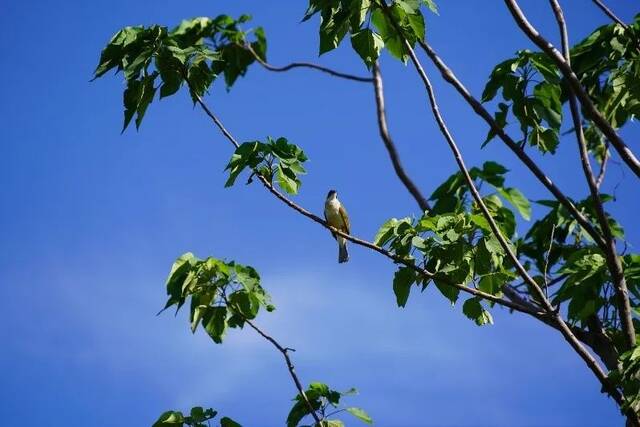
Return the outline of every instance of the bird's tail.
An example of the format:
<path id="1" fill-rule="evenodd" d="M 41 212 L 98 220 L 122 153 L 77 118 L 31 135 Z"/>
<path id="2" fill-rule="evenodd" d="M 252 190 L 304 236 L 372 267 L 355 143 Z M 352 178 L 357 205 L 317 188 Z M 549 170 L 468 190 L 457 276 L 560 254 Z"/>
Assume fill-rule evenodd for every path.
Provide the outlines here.
<path id="1" fill-rule="evenodd" d="M 338 238 L 339 250 L 339 257 L 338 259 L 339 263 L 343 263 L 348 261 L 349 257 L 347 248 L 347 244 L 346 239 L 342 238 Z"/>

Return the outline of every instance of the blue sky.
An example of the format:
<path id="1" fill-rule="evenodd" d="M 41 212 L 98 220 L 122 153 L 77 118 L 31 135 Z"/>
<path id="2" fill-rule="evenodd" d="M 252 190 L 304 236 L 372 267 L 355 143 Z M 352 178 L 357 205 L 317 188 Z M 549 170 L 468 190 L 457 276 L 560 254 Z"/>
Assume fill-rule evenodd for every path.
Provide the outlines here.
<path id="1" fill-rule="evenodd" d="M 164 280 L 174 259 L 185 251 L 231 259 L 257 267 L 279 310 L 257 320 L 285 345 L 296 348 L 295 361 L 303 382 L 321 380 L 340 390 L 356 386 L 361 392 L 349 402 L 366 409 L 380 426 L 593 426 L 622 424 L 613 403 L 600 394 L 596 380 L 558 334 L 529 319 L 494 309 L 495 326 L 478 328 L 433 289 L 412 296 L 406 309 L 397 309 L 391 287 L 393 264 L 365 250 L 352 247 L 350 263 L 337 265 L 335 243 L 323 229 L 290 211 L 256 185 L 224 189 L 224 168 L 231 148 L 184 94 L 151 105 L 139 134 L 131 130 L 121 136 L 123 86 L 119 76 L 88 83 L 103 45 L 121 26 L 158 23 L 171 26 L 188 17 L 248 13 L 267 30 L 270 63 L 283 64 L 293 60 L 311 60 L 356 73 L 367 72 L 348 46 L 317 59 L 317 21 L 299 24 L 306 5 L 301 2 L 225 1 L 167 1 L 55 2 L 36 0 L 28 2 L 4 2 L 0 8 L 0 75 L 4 92 L 0 104 L 0 196 L 0 296 L 4 302 L 0 330 L 0 396 L 3 425 L 99 426 L 149 426 L 163 410 L 209 405 L 249 426 L 283 426 L 294 390 L 279 354 L 250 331 L 231 331 L 223 346 L 216 346 L 201 332 L 191 335 L 185 316 L 155 315 L 165 302 Z M 281 135 L 302 146 L 311 159 L 298 202 L 319 214 L 328 188 L 336 188 L 350 212 L 354 234 L 370 239 L 385 219 L 416 214 L 417 208 L 394 176 L 376 129 L 372 87 L 302 70 L 277 75 L 254 67 L 228 94 L 218 86 L 208 101 L 240 141 Z M 441 1 L 441 16 L 428 16 L 427 30 L 430 41 L 474 93 L 479 94 L 493 65 L 529 43 L 516 29 L 502 2 Z M 390 127 L 408 171 L 428 195 L 456 166 L 426 107 L 424 94 L 413 71 L 385 56 L 383 63 Z M 549 197 L 498 141 L 479 151 L 487 129 L 430 67 L 442 110 L 470 166 L 492 157 L 512 169 L 507 181 L 519 185 L 532 200 Z M 613 164 L 604 187 L 620 199 L 610 210 L 618 214 L 632 245 L 640 240 L 640 229 L 633 219 L 633 181 L 630 173 Z M 556 158 L 539 157 L 544 169 L 565 189 L 578 197 L 586 194 L 573 141 L 567 138 Z M 589 1 L 582 0 L 566 13 L 574 42 L 608 20 Z M 556 42 L 556 29 L 546 2 L 522 1 L 533 22 Z M 613 0 L 608 3 L 627 22 L 635 12 L 629 1 Z M 637 128 L 623 130 L 628 139 L 638 139 Z"/>

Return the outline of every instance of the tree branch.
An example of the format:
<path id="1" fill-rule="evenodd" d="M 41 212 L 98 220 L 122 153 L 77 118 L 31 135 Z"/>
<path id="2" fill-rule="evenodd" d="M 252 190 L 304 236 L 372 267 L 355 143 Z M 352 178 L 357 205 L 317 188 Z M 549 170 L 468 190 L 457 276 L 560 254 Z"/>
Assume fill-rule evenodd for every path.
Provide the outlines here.
<path id="1" fill-rule="evenodd" d="M 463 173 L 474 199 L 479 206 L 485 218 L 488 222 L 494 234 L 523 279 L 527 282 L 543 305 L 546 312 L 551 315 L 559 330 L 568 342 L 585 362 L 611 396 L 621 405 L 622 399 L 619 393 L 609 381 L 606 374 L 593 357 L 583 346 L 545 296 L 543 291 L 522 265 L 502 234 L 479 194 L 465 165 L 459 150 L 440 114 L 432 87 L 428 78 L 420 66 L 414 54 L 410 53 L 412 59 L 425 84 L 432 107 L 432 111 L 445 138 L 449 144 L 460 169 Z"/>
<path id="2" fill-rule="evenodd" d="M 411 261 L 392 253 L 387 250 L 368 241 L 353 236 L 343 232 L 329 225 L 326 221 L 290 200 L 276 189 L 267 179 L 260 175 L 256 175 L 266 189 L 285 204 L 299 213 L 324 227 L 331 232 L 341 236 L 347 240 L 355 244 L 372 250 L 392 260 L 397 264 L 401 264 L 412 269 L 427 279 L 432 279 L 435 274 L 427 270 L 416 265 Z M 465 293 L 490 301 L 513 310 L 525 313 L 538 318 L 547 315 L 539 310 L 534 310 L 485 292 L 443 279 L 446 285 L 454 287 Z M 239 145 L 236 140 L 217 117 L 208 107 L 204 101 L 199 95 L 195 95 L 196 101 L 228 140 L 237 148 Z"/>
<path id="3" fill-rule="evenodd" d="M 629 301 L 629 292 L 620 260 L 616 251 L 616 244 L 612 234 L 608 219 L 603 207 L 596 179 L 593 173 L 582 126 L 582 120 L 580 116 L 580 111 L 573 88 L 569 88 L 569 103 L 580 154 L 580 160 L 595 209 L 607 246 L 604 252 L 615 289 L 622 327 L 627 343 L 627 348 L 633 348 L 636 343 L 636 335 L 631 313 L 631 305 Z M 562 41 L 562 52 L 567 65 L 571 66 L 571 58 L 569 50 L 569 38 L 562 8 L 557 0 L 549 0 L 559 28 Z"/>
<path id="4" fill-rule="evenodd" d="M 423 212 L 432 210 L 429 203 L 405 171 L 402 165 L 394 143 L 389 133 L 386 119 L 384 95 L 382 78 L 377 61 L 373 66 L 373 79 L 375 90 L 375 94 L 377 119 L 380 135 L 387 150 L 396 174 L 402 183 L 413 197 Z"/>
<path id="5" fill-rule="evenodd" d="M 305 62 L 294 62 L 281 67 L 273 66 L 262 59 L 253 49 L 248 43 L 244 45 L 239 45 L 252 54 L 256 61 L 266 69 L 275 72 L 285 72 L 295 68 L 308 68 L 323 72 L 332 76 L 354 81 L 369 83 L 373 82 L 372 78 L 353 75 L 337 71 L 331 69 L 317 64 Z"/>
<path id="6" fill-rule="evenodd" d="M 616 292 L 623 331 L 627 342 L 627 348 L 635 347 L 635 331 L 632 319 L 628 290 L 621 263 L 617 253 L 615 243 L 599 192 L 597 183 L 590 163 L 588 151 L 583 131 L 578 103 L 573 88 L 570 87 L 568 93 L 570 109 L 575 129 L 582 167 L 587 181 L 599 223 L 603 232 L 607 247 L 604 252 Z M 549 0 L 559 27 L 564 59 L 570 67 L 571 63 L 567 28 L 563 12 L 558 0 Z"/>
<path id="7" fill-rule="evenodd" d="M 598 0 L 592 0 L 595 5 L 601 10 L 611 19 L 615 22 L 620 25 L 627 30 L 628 28 L 627 24 L 625 23 L 614 14 L 602 1 Z"/>
<path id="8" fill-rule="evenodd" d="M 434 117 L 453 154 L 457 164 L 465 179 L 475 201 L 479 206 L 493 233 L 521 276 L 531 287 L 542 304 L 545 311 L 557 325 L 559 330 L 565 339 L 578 354 L 602 384 L 604 388 L 621 406 L 623 399 L 618 390 L 612 385 L 604 371 L 595 359 L 575 336 L 560 314 L 547 299 L 539 285 L 533 280 L 519 260 L 492 217 L 476 187 L 465 165 L 461 154 L 440 113 L 433 88 L 425 72 L 412 47 L 406 39 L 402 37 L 405 46 L 413 64 L 424 84 Z M 388 7 L 383 0 L 381 7 L 395 28 L 398 35 L 404 34 L 389 12 Z"/>
<path id="9" fill-rule="evenodd" d="M 291 349 L 290 348 L 286 348 L 279 344 L 274 338 L 267 334 L 259 328 L 252 322 L 250 320 L 243 316 L 243 320 L 260 335 L 268 341 L 283 355 L 289 372 L 301 397 L 305 403 L 312 416 L 319 426 L 321 422 L 320 418 L 317 414 L 308 398 L 300 381 L 295 371 L 295 368 L 288 354 Z"/>
<path id="10" fill-rule="evenodd" d="M 621 406 L 624 401 L 618 390 L 611 386 L 606 375 L 592 356 L 579 342 L 557 312 L 551 313 L 538 311 L 526 306 L 457 283 L 448 281 L 444 283 L 461 291 L 522 313 L 528 314 L 542 321 L 547 324 L 554 323 L 569 343 L 579 354 L 594 373 L 610 396 Z M 324 220 L 303 208 L 287 198 L 274 188 L 272 184 L 262 176 L 257 175 L 261 182 L 274 196 L 293 209 L 332 232 L 343 237 L 354 244 L 368 248 L 383 255 L 397 263 L 412 269 L 427 279 L 432 279 L 434 274 L 425 269 L 370 242 L 352 236 L 327 224 Z M 235 139 L 206 105 L 200 96 L 196 94 L 196 101 L 228 140 L 237 148 L 239 145 Z"/>
<path id="11" fill-rule="evenodd" d="M 579 100 L 584 110 L 587 115 L 607 138 L 631 170 L 640 178 L 640 162 L 611 125 L 599 111 L 582 86 L 578 78 L 560 52 L 533 27 L 520 8 L 516 0 L 503 0 L 517 24 L 530 40 L 546 53 L 558 67 Z"/>
<path id="12" fill-rule="evenodd" d="M 603 250 L 606 246 L 604 239 L 588 220 L 541 169 L 536 163 L 497 123 L 490 113 L 484 107 L 468 90 L 460 81 L 452 71 L 437 54 L 433 48 L 425 41 L 419 41 L 420 45 L 427 55 L 438 69 L 445 81 L 451 84 L 479 116 L 485 120 L 485 121 L 506 145 L 553 195 L 580 225 L 594 240 Z"/>

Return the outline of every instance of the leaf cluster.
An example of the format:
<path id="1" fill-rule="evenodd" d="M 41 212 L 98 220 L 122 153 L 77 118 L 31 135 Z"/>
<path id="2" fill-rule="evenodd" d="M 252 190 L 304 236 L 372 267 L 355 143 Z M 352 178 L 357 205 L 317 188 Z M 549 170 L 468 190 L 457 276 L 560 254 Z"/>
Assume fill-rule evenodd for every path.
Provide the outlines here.
<path id="1" fill-rule="evenodd" d="M 387 49 L 392 56 L 406 62 L 408 58 L 408 51 L 404 42 L 405 38 L 413 48 L 417 40 L 423 40 L 425 36 L 425 21 L 420 7 L 425 6 L 437 14 L 436 4 L 430 0 L 394 0 L 388 6 L 385 0 L 310 0 L 309 5 L 303 18 L 304 22 L 319 13 L 320 17 L 320 42 L 319 53 L 323 54 L 338 47 L 347 34 L 349 33 L 352 47 L 362 59 L 368 68 L 376 62 L 383 48 Z"/>
<path id="2" fill-rule="evenodd" d="M 155 25 L 148 27 L 140 26 L 126 27 L 116 33 L 102 51 L 98 65 L 94 73 L 94 80 L 111 70 L 122 71 L 127 85 L 124 95 L 125 113 L 123 131 L 127 128 L 135 115 L 136 128 L 139 128 L 148 107 L 154 99 L 158 89 L 160 89 L 160 99 L 174 94 L 186 83 L 194 100 L 207 92 L 217 76 L 223 74 L 227 89 L 233 85 L 239 76 L 243 76 L 255 59 L 248 46 L 261 58 L 265 59 L 267 45 L 264 31 L 261 27 L 246 32 L 241 30 L 240 25 L 250 20 L 249 15 L 242 15 L 236 20 L 227 15 L 220 15 L 215 18 L 200 17 L 184 21 L 171 31 L 166 27 Z M 249 41 L 249 34 L 253 35 L 253 41 Z"/>
<path id="3" fill-rule="evenodd" d="M 561 98 L 562 90 L 560 82 L 559 72 L 555 64 L 543 53 L 526 50 L 519 50 L 515 57 L 507 60 L 497 65 L 492 72 L 482 95 L 482 102 L 491 101 L 500 91 L 504 102 L 498 103 L 498 111 L 495 115 L 496 122 L 502 127 L 506 126 L 509 112 L 515 117 L 524 136 L 522 142 L 536 147 L 543 153 L 549 152 L 554 153 L 559 143 L 559 136 L 562 119 L 562 105 Z M 483 146 L 492 140 L 496 135 L 495 129 L 491 129 L 484 142 Z"/>
<path id="4" fill-rule="evenodd" d="M 322 427 L 343 427 L 344 423 L 337 419 L 328 419 L 332 416 L 345 411 L 362 421 L 371 425 L 373 421 L 369 415 L 362 409 L 355 407 L 340 408 L 340 401 L 342 397 L 357 394 L 356 389 L 351 389 L 345 392 L 340 392 L 331 389 L 324 383 L 315 382 L 310 384 L 305 393 L 307 399 L 316 413 L 319 414 L 320 424 L 315 423 L 315 426 Z M 301 421 L 310 414 L 309 408 L 303 397 L 299 393 L 294 399 L 294 404 L 289 413 L 286 421 L 287 427 L 295 427 L 299 426 Z"/>
<path id="5" fill-rule="evenodd" d="M 210 257 L 202 260 L 197 258 L 191 253 L 186 253 L 177 259 L 173 265 L 166 283 L 167 293 L 169 297 L 163 310 L 176 305 L 176 314 L 189 298 L 190 300 L 190 313 L 189 317 L 192 332 L 196 331 L 199 323 L 215 343 L 221 343 L 228 328 L 242 328 L 247 320 L 254 320 L 261 308 L 270 312 L 275 309 L 267 292 L 261 287 L 259 274 L 251 267 Z"/>
<path id="6" fill-rule="evenodd" d="M 185 415 L 179 411 L 167 411 L 163 413 L 153 425 L 152 427 L 181 427 L 185 426 L 194 427 L 211 427 L 210 420 L 216 417 L 217 411 L 210 408 L 206 409 L 202 407 L 198 406 L 192 408 L 190 411 L 190 415 Z M 227 417 L 223 417 L 219 420 L 220 424 L 220 427 L 241 427 L 241 425 Z"/>
<path id="7" fill-rule="evenodd" d="M 523 142 L 536 147 L 543 153 L 554 153 L 559 143 L 559 134 L 563 116 L 562 105 L 568 101 L 568 85 L 551 59 L 541 52 L 521 50 L 514 57 L 504 61 L 494 68 L 486 84 L 482 97 L 483 102 L 492 101 L 500 91 L 502 98 L 494 118 L 503 129 L 508 123 L 509 112 L 516 119 L 524 136 Z M 627 29 L 616 23 L 600 27 L 570 49 L 572 69 L 589 95 L 608 122 L 615 128 L 621 127 L 640 113 L 640 14 Z M 606 150 L 605 138 L 591 121 L 585 119 L 585 135 L 589 149 L 600 162 Z M 488 134 L 483 146 L 497 135 L 493 128 Z"/>
<path id="8" fill-rule="evenodd" d="M 504 285 L 510 283 L 516 277 L 510 262 L 506 259 L 504 250 L 493 234 L 488 223 L 468 194 L 468 188 L 461 173 L 455 173 L 435 190 L 431 197 L 435 202 L 433 209 L 416 220 L 410 218 L 392 219 L 382 225 L 374 240 L 375 244 L 386 247 L 395 254 L 433 273 L 432 279 L 419 275 L 414 269 L 406 266 L 400 267 L 394 276 L 393 287 L 399 307 L 406 306 L 411 287 L 415 284 L 420 286 L 423 292 L 432 280 L 438 289 L 453 305 L 458 299 L 460 290 L 450 285 L 455 284 L 473 287 L 489 294 L 500 296 Z M 530 218 L 531 210 L 529 202 L 518 189 L 505 187 L 505 175 L 508 170 L 496 162 L 487 162 L 480 168 L 471 168 L 470 174 L 479 187 L 486 182 L 494 191 L 484 196 L 483 200 L 506 237 L 515 238 L 516 220 L 512 210 L 505 206 L 501 200 L 506 200 L 526 219 Z M 481 300 L 472 297 L 463 304 L 463 313 L 480 325 L 492 323 L 491 315 L 484 309 Z"/>
<path id="9" fill-rule="evenodd" d="M 307 157 L 301 148 L 288 142 L 287 138 L 281 137 L 274 139 L 268 136 L 266 142 L 252 141 L 241 144 L 235 151 L 225 169 L 229 171 L 229 177 L 224 187 L 233 186 L 239 175 L 246 169 L 252 170 L 247 183 L 251 183 L 255 173 L 272 183 L 275 178 L 280 187 L 289 194 L 296 195 L 302 183 L 298 177 L 306 173 L 303 163 L 307 161 Z"/>

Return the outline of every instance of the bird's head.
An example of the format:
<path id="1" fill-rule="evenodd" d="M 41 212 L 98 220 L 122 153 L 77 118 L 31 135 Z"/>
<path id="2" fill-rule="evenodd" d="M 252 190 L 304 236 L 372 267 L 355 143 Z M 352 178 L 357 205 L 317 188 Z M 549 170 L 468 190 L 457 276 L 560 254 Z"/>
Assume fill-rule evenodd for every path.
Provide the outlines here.
<path id="1" fill-rule="evenodd" d="M 327 195 L 327 200 L 331 200 L 337 197 L 337 192 L 333 189 L 329 191 Z"/>

